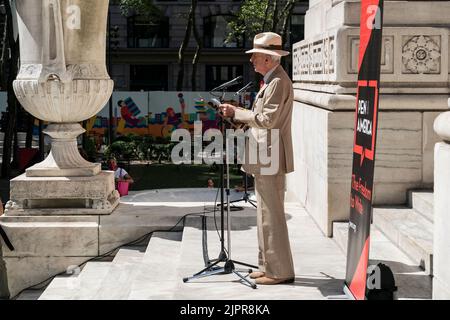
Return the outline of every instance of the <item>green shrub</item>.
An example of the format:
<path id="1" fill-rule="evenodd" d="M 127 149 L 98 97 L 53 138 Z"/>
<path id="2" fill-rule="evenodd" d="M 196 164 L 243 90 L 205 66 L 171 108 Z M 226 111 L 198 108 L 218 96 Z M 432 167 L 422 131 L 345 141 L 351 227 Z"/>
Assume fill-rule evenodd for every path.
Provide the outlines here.
<path id="1" fill-rule="evenodd" d="M 109 159 L 113 157 L 117 159 L 130 160 L 137 157 L 137 147 L 135 143 L 136 142 L 131 141 L 129 142 L 120 140 L 116 140 L 115 142 L 106 148 L 105 153 L 106 158 Z"/>

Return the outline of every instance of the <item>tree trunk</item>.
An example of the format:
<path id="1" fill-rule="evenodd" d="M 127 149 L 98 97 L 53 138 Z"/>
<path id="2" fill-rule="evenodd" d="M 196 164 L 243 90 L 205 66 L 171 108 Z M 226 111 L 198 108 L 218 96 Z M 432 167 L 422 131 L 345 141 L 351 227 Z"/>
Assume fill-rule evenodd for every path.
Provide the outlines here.
<path id="1" fill-rule="evenodd" d="M 45 159 L 45 145 L 43 129 L 43 121 L 41 120 L 39 120 L 39 160 L 42 161 Z"/>
<path id="2" fill-rule="evenodd" d="M 6 13 L 3 18 L 4 19 L 4 23 L 2 31 L 2 40 L 1 57 L 0 72 L 0 76 L 2 91 L 3 89 L 4 91 L 7 86 L 6 82 L 7 84 L 6 74 L 7 70 L 6 66 L 8 58 L 7 59 L 7 54 L 8 50 L 7 45 L 8 36 L 7 34 L 8 30 L 7 25 L 7 18 Z M 0 3 L 2 6 L 4 1 L 1 1 Z"/>
<path id="3" fill-rule="evenodd" d="M 192 26 L 195 39 L 197 43 L 197 46 L 195 54 L 192 63 L 192 74 L 191 79 L 192 87 L 192 91 L 196 91 L 197 89 L 197 68 L 203 46 L 203 42 L 196 25 L 196 19 L 195 14 L 197 6 L 197 0 L 192 0 L 191 5 L 192 5 L 194 14 L 193 15 Z"/>
<path id="4" fill-rule="evenodd" d="M 9 47 L 11 56 L 12 57 L 6 58 L 6 55 L 3 56 L 7 59 L 2 61 L 4 68 L 7 66 L 8 70 L 6 78 L 7 102 L 8 121 L 5 132 L 3 148 L 3 158 L 1 174 L 2 178 L 9 178 L 11 170 L 12 144 L 16 125 L 18 102 L 14 93 L 12 84 L 16 77 L 18 72 L 19 50 L 18 42 L 14 38 L 13 24 L 11 7 L 9 1 L 4 0 L 3 3 L 6 14 L 5 20 L 6 38 L 7 41 L 5 49 Z"/>
<path id="5" fill-rule="evenodd" d="M 10 298 L 10 293 L 8 287 L 8 281 L 7 274 L 6 265 L 3 259 L 2 246 L 1 242 L 0 245 L 0 300 L 5 299 L 6 300 Z M 3 207 L 1 208 L 2 210 L 0 211 L 3 211 Z"/>
<path id="6" fill-rule="evenodd" d="M 17 105 L 15 100 L 14 93 L 11 93 L 8 89 L 8 93 L 7 104 L 8 104 L 7 111 L 7 116 L 8 122 L 6 128 L 4 137 L 3 150 L 2 170 L 1 172 L 2 178 L 9 178 L 11 171 L 11 162 L 13 155 L 13 146 L 14 134 L 16 126 L 17 112 Z"/>
<path id="7" fill-rule="evenodd" d="M 27 122 L 27 127 L 26 138 L 25 147 L 28 148 L 32 148 L 33 146 L 33 131 L 35 118 L 30 114 L 27 114 L 28 117 Z"/>
<path id="8" fill-rule="evenodd" d="M 185 36 L 181 44 L 178 55 L 179 73 L 178 71 L 177 85 L 176 90 L 178 91 L 182 91 L 183 89 L 184 75 L 185 68 L 184 64 L 185 58 L 185 53 L 187 46 L 188 46 L 191 35 L 192 25 L 193 15 L 195 14 L 194 9 L 195 8 L 191 5 L 190 11 L 188 17 L 186 29 Z"/>
<path id="9" fill-rule="evenodd" d="M 279 10 L 279 0 L 274 0 L 274 5 L 273 17 L 272 22 L 271 31 L 276 33 L 277 32 L 277 28 L 279 20 L 278 14 Z"/>
<path id="10" fill-rule="evenodd" d="M 270 10 L 271 6 L 272 0 L 267 0 L 267 5 L 265 10 L 264 21 L 263 23 L 261 32 L 265 32 L 266 31 L 266 27 Z"/>
<path id="11" fill-rule="evenodd" d="M 284 16 L 281 31 L 281 33 L 283 44 L 286 48 L 287 46 L 287 41 L 289 21 L 292 15 L 294 7 L 295 7 L 296 0 L 288 0 L 288 1 L 283 9 L 283 14 Z"/>
<path id="12" fill-rule="evenodd" d="M 288 1 L 283 9 L 284 18 L 283 21 L 281 32 L 283 46 L 286 48 L 288 47 L 287 41 L 288 39 L 288 31 L 289 21 L 292 15 L 294 7 L 295 7 L 296 0 L 288 0 Z M 288 60 L 284 59 L 283 66 L 286 70 L 288 67 L 287 61 Z"/>
<path id="13" fill-rule="evenodd" d="M 12 157 L 12 167 L 17 168 L 19 163 L 18 154 L 19 144 L 18 127 L 19 111 L 20 107 L 17 103 L 16 106 L 16 115 L 15 120 L 16 118 L 15 126 L 13 132 L 13 138 Z"/>

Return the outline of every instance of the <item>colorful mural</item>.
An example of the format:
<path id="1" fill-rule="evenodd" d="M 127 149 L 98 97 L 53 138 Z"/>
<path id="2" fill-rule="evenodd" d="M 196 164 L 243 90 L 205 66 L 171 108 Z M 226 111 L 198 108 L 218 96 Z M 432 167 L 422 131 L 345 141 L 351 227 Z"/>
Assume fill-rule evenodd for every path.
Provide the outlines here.
<path id="1" fill-rule="evenodd" d="M 116 136 L 131 134 L 142 135 L 149 135 L 155 137 L 170 137 L 174 129 L 183 128 L 193 132 L 195 121 L 202 121 L 203 131 L 213 128 L 218 128 L 218 116 L 215 110 L 209 107 L 208 103 L 213 97 L 209 92 L 177 92 L 155 91 L 153 92 L 114 92 L 112 96 L 113 108 L 112 126 Z M 109 118 L 109 104 L 107 104 L 97 115 L 87 120 L 86 125 L 87 134 L 95 141 L 97 148 L 104 144 L 107 134 Z M 243 107 L 250 108 L 253 102 L 256 93 L 249 93 L 245 95 L 236 96 L 227 93 L 224 98 L 228 102 L 234 102 Z M 5 92 L 0 92 L 0 111 L 5 114 L 7 96 Z M 36 119 L 32 134 L 37 137 L 39 133 L 38 127 L 39 123 Z M 43 123 L 45 128 L 48 123 Z"/>
<path id="2" fill-rule="evenodd" d="M 211 128 L 218 128 L 218 116 L 215 110 L 209 107 L 208 102 L 213 98 L 208 92 L 161 92 L 114 92 L 113 97 L 114 116 L 112 122 L 116 135 L 125 135 L 129 134 L 148 135 L 155 137 L 170 137 L 171 133 L 176 129 L 183 128 L 193 132 L 195 121 L 201 121 L 203 125 L 203 130 L 205 131 Z M 96 140 L 100 139 L 106 134 L 108 127 L 109 115 L 109 106 L 106 106 L 100 113 L 88 120 L 86 128 L 89 135 L 96 136 Z M 225 95 L 225 101 L 237 103 L 244 107 L 248 108 L 252 105 L 254 97 L 254 93 L 239 96 Z"/>

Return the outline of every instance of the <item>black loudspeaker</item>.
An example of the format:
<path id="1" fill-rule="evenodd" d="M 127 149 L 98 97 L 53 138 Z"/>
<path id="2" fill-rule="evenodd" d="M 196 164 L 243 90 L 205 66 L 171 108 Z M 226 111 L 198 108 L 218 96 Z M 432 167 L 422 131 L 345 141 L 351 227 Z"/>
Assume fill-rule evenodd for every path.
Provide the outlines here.
<path id="1" fill-rule="evenodd" d="M 380 282 L 378 287 L 371 289 L 367 289 L 366 296 L 367 300 L 394 300 L 394 294 L 397 290 L 397 286 L 395 284 L 395 280 L 394 275 L 391 269 L 386 265 L 382 263 L 378 263 L 368 276 L 368 278 L 374 277 L 376 272 L 379 272 L 379 280 Z"/>

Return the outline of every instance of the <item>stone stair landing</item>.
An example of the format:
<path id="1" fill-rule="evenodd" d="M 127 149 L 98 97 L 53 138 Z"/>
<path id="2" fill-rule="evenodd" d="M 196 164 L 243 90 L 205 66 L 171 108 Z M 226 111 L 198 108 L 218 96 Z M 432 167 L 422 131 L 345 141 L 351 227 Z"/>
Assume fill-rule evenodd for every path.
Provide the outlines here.
<path id="1" fill-rule="evenodd" d="M 113 261 L 107 262 L 90 262 L 78 275 L 68 278 L 56 278 L 45 291 L 40 299 L 73 299 L 95 300 L 102 299 L 151 299 L 212 300 L 262 300 L 285 299 L 304 300 L 332 299 L 343 294 L 343 284 L 345 279 L 346 257 L 342 251 L 346 250 L 348 223 L 335 224 L 335 240 L 324 236 L 313 220 L 303 208 L 295 204 L 290 204 L 285 207 L 295 271 L 295 283 L 276 286 L 260 286 L 255 290 L 241 282 L 235 274 L 219 274 L 183 282 L 183 278 L 188 277 L 204 268 L 201 219 L 193 216 L 187 218 L 182 233 L 154 233 L 147 247 L 136 248 L 128 247 L 119 250 Z M 398 299 L 431 299 L 431 278 L 415 263 L 374 226 L 372 230 L 371 259 L 388 264 L 394 271 L 399 290 Z M 256 223 L 256 209 L 247 207 L 244 211 L 232 212 L 231 258 L 247 263 L 256 264 L 258 251 Z M 220 250 L 220 241 L 214 226 L 213 216 L 209 216 L 207 226 L 208 255 L 211 259 L 217 257 Z M 245 277 L 248 268 L 237 266 Z M 342 241 L 335 241 L 340 235 Z"/>
<path id="2" fill-rule="evenodd" d="M 431 299 L 432 285 L 432 278 L 421 267 L 402 251 L 379 230 L 376 226 L 372 225 L 371 230 L 371 238 L 369 254 L 370 258 L 369 265 L 375 265 L 380 262 L 385 264 L 391 268 L 398 288 L 396 295 L 397 299 Z M 342 251 L 346 254 L 347 248 L 349 226 L 347 222 L 335 222 L 333 225 L 333 238 L 336 242 Z"/>
<path id="3" fill-rule="evenodd" d="M 428 275 L 432 275 L 433 271 L 433 192 L 424 190 L 415 190 L 409 192 L 408 196 L 409 200 L 408 206 L 388 207 L 373 207 L 373 221 L 372 230 L 375 234 L 380 233 L 411 259 L 414 264 L 424 269 Z M 348 224 L 334 223 L 334 237 L 344 251 L 347 249 L 347 232 Z"/>
<path id="4" fill-rule="evenodd" d="M 408 193 L 409 203 L 409 207 L 382 207 L 374 208 L 373 215 L 374 225 L 391 241 L 401 250 L 413 260 L 416 264 L 424 269 L 428 274 L 433 275 L 433 192 L 425 190 L 413 190 Z"/>

